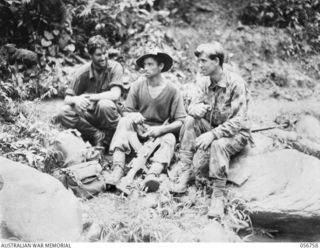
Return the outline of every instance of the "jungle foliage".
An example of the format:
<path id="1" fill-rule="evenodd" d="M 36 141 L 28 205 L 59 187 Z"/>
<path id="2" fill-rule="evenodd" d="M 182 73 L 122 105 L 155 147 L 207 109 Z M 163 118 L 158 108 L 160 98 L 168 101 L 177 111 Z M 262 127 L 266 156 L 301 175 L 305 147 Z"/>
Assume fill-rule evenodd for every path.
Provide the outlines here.
<path id="1" fill-rule="evenodd" d="M 298 44 L 296 51 L 297 53 L 302 52 L 311 52 L 312 48 L 319 52 L 320 48 L 320 0 L 283 0 L 279 1 L 275 0 L 258 0 L 256 1 L 250 1 L 242 10 L 239 16 L 242 23 L 246 25 L 259 25 L 269 27 L 276 27 L 289 30 L 288 31 Z M 307 50 L 303 45 L 304 41 L 308 42 L 310 46 Z"/>

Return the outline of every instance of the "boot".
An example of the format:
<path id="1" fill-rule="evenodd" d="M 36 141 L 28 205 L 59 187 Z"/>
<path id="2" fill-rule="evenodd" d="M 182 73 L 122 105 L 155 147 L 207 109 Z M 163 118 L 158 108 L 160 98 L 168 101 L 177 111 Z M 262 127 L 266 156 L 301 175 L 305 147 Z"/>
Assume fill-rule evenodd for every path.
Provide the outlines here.
<path id="1" fill-rule="evenodd" d="M 185 193 L 187 190 L 188 185 L 192 179 L 193 177 L 192 171 L 190 165 L 189 167 L 183 166 L 182 165 L 183 170 L 179 170 L 179 174 L 177 179 L 176 177 L 174 181 L 171 180 L 168 187 L 169 187 L 169 191 L 173 193 Z M 181 163 L 180 161 L 179 163 Z"/>
<path id="2" fill-rule="evenodd" d="M 189 183 L 192 179 L 193 178 L 193 174 L 191 166 L 191 162 L 184 162 L 180 161 L 172 167 L 172 171 L 169 172 L 170 181 L 169 188 L 170 192 L 177 193 L 183 193 L 187 191 L 187 188 Z M 174 171 L 173 173 L 171 172 Z"/>
<path id="3" fill-rule="evenodd" d="M 211 201 L 208 212 L 207 214 L 208 218 L 222 218 L 224 214 L 225 203 L 224 200 L 225 200 L 224 195 L 226 184 L 226 179 L 214 179 L 213 182 L 213 192 L 211 196 Z"/>
<path id="4" fill-rule="evenodd" d="M 147 192 L 155 192 L 159 189 L 160 183 L 160 179 L 159 177 L 164 168 L 164 165 L 161 163 L 153 162 L 149 170 L 148 171 L 146 176 L 142 184 L 144 190 L 145 188 Z"/>
<path id="5" fill-rule="evenodd" d="M 168 173 L 170 180 L 176 182 L 182 172 L 189 169 L 192 166 L 190 166 L 192 163 L 193 153 L 189 151 L 184 150 L 180 150 L 179 153 L 179 161 L 172 166 L 170 171 L 168 171 Z"/>
<path id="6" fill-rule="evenodd" d="M 105 181 L 107 184 L 116 186 L 120 181 L 120 180 L 124 175 L 125 156 L 125 154 L 121 149 L 117 148 L 116 148 L 113 155 L 113 170 L 111 174 L 106 177 L 105 176 Z"/>
<path id="7" fill-rule="evenodd" d="M 124 175 L 124 169 L 119 166 L 115 166 L 111 174 L 110 174 L 106 176 L 105 175 L 105 180 L 106 184 L 110 185 L 114 185 L 115 186 L 119 183 L 121 179 Z"/>
<path id="8" fill-rule="evenodd" d="M 224 198 L 223 196 L 217 197 L 214 196 L 214 194 L 212 194 L 211 201 L 208 212 L 207 214 L 208 218 L 222 218 L 224 214 L 225 203 L 224 202 Z"/>

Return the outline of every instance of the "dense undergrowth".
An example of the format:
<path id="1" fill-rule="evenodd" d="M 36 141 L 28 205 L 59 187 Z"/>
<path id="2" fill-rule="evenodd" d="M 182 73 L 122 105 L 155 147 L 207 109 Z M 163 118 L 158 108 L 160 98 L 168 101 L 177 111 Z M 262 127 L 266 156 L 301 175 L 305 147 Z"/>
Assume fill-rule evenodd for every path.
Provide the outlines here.
<path id="1" fill-rule="evenodd" d="M 291 35 L 294 38 L 295 44 L 294 52 L 299 54 L 304 53 L 311 53 L 315 51 L 320 52 L 320 39 L 319 35 L 320 31 L 320 1 L 316 0 L 285 0 L 281 1 L 271 0 L 265 1 L 259 0 L 257 1 L 252 1 L 244 7 L 239 16 L 239 17 L 243 24 L 248 25 L 260 25 L 270 27 L 276 27 L 286 29 Z M 307 41 L 307 44 L 304 42 Z"/>

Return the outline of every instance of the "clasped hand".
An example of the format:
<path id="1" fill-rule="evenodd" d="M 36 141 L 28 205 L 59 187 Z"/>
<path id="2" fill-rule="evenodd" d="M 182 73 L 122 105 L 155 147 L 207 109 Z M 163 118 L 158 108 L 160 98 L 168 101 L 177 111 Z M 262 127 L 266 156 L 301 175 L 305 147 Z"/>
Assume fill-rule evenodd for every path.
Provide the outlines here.
<path id="1" fill-rule="evenodd" d="M 87 109 L 90 105 L 91 104 L 90 95 L 84 94 L 83 95 L 77 96 L 75 98 L 74 103 L 76 108 L 78 108 L 83 111 L 87 110 Z"/>
<path id="2" fill-rule="evenodd" d="M 198 103 L 200 104 L 196 104 L 192 106 L 190 106 L 189 113 L 192 116 L 199 118 L 203 118 L 209 109 L 210 107 L 209 105 L 202 103 Z"/>
<path id="3" fill-rule="evenodd" d="M 132 123 L 138 124 L 142 124 L 145 120 L 145 119 L 141 113 L 137 112 L 134 112 L 132 113 L 129 114 L 130 119 L 134 122 Z"/>
<path id="4" fill-rule="evenodd" d="M 214 136 L 212 132 L 207 132 L 203 134 L 198 137 L 195 142 L 196 143 L 195 145 L 197 149 L 201 149 L 206 150 L 211 144 L 214 140 L 215 137 Z"/>
<path id="5" fill-rule="evenodd" d="M 149 137 L 158 137 L 162 135 L 163 131 L 163 127 L 161 126 L 153 126 L 145 125 L 143 126 L 147 129 L 146 130 L 142 135 L 141 133 L 141 136 L 146 138 Z"/>

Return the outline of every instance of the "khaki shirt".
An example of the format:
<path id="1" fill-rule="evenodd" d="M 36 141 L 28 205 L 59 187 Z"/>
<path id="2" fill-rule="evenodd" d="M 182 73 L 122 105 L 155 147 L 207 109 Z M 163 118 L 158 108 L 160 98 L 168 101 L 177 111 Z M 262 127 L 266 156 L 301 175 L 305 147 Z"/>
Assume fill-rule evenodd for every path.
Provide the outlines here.
<path id="1" fill-rule="evenodd" d="M 108 65 L 102 77 L 102 81 L 98 81 L 94 76 L 92 66 L 92 61 L 84 65 L 76 71 L 72 82 L 69 87 L 66 91 L 66 95 L 77 96 L 86 93 L 99 93 L 110 90 L 114 86 L 118 86 L 123 88 L 122 75 L 123 77 L 123 69 L 121 65 L 116 61 L 108 60 Z"/>
<path id="2" fill-rule="evenodd" d="M 250 133 L 249 123 L 247 118 L 248 100 L 248 91 L 246 83 L 240 76 L 224 69 L 221 80 L 214 85 L 212 83 L 209 76 L 202 76 L 198 75 L 196 80 L 197 92 L 192 99 L 190 106 L 200 103 L 208 104 L 210 107 L 204 118 L 210 123 L 213 128 L 212 132 L 218 140 L 220 137 L 231 137 L 241 132 Z"/>

